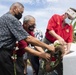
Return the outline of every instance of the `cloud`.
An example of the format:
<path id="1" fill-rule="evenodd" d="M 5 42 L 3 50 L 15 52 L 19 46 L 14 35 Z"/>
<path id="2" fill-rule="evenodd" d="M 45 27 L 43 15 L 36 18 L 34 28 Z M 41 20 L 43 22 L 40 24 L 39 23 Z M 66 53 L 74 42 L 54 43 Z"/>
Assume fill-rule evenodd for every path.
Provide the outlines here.
<path id="1" fill-rule="evenodd" d="M 9 1 L 5 0 L 7 1 L 3 0 L 0 0 L 0 2 L 13 2 L 11 3 L 15 2 L 19 2 L 24 3 L 32 4 L 32 5 L 36 3 L 36 4 L 43 3 L 49 2 L 47 3 L 52 2 L 57 2 L 59 0 L 7 0 Z"/>
<path id="2" fill-rule="evenodd" d="M 75 2 L 76 4 L 76 0 L 68 1 L 70 0 L 63 0 L 65 1 L 59 0 L 0 0 L 0 4 L 1 2 L 0 7 L 0 12 L 1 10 L 0 15 L 1 15 L 7 11 L 10 4 L 12 4 L 14 2 L 20 2 L 25 6 L 25 10 L 23 16 L 27 15 L 31 15 L 35 17 L 36 18 L 37 28 L 43 31 L 43 33 L 45 33 L 46 27 L 49 19 L 52 15 L 56 13 L 57 14 L 62 14 L 68 9 L 66 8 L 73 7 L 75 8 L 76 6 Z M 23 19 L 22 17 L 21 22 Z M 9 2 L 9 6 L 8 4 Z"/>
<path id="3" fill-rule="evenodd" d="M 58 0 L 45 0 L 48 2 L 58 2 Z"/>
<path id="4" fill-rule="evenodd" d="M 6 7 L 0 4 L 0 9 L 6 8 Z"/>
<path id="5" fill-rule="evenodd" d="M 31 15 L 35 17 L 36 19 L 37 29 L 40 29 L 43 33 L 44 35 L 45 33 L 48 21 L 51 17 L 52 15 L 56 13 L 56 14 L 59 13 L 57 14 L 62 14 L 64 11 L 64 9 L 60 8 L 57 7 L 57 8 L 53 6 L 48 5 L 47 7 L 43 9 L 43 8 L 38 9 L 34 11 L 33 9 L 33 11 L 27 10 L 26 9 L 23 16 L 27 15 Z"/>
<path id="6" fill-rule="evenodd" d="M 12 3 L 17 2 L 24 3 L 33 4 L 33 0 L 7 0 L 9 1 L 5 0 L 0 0 L 0 2 L 11 2 Z"/>
<path id="7" fill-rule="evenodd" d="M 8 8 L 5 4 L 5 6 L 1 4 L 0 5 L 0 16 L 4 14 L 8 9 Z"/>
<path id="8" fill-rule="evenodd" d="M 56 13 L 60 14 L 64 12 L 64 9 L 60 8 L 58 8 L 51 6 L 49 6 L 43 9 L 43 8 L 38 9 L 34 11 L 33 9 L 33 11 L 27 10 L 24 11 L 24 15 L 28 15 L 29 14 L 34 16 L 38 18 L 42 17 L 41 18 L 43 17 L 44 19 L 49 17 Z"/>

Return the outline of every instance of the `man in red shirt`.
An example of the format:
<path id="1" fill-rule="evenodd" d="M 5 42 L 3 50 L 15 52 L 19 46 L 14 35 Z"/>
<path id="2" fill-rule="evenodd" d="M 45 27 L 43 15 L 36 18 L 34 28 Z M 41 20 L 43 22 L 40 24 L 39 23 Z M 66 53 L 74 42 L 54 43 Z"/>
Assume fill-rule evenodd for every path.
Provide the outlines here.
<path id="1" fill-rule="evenodd" d="M 35 22 L 35 18 L 33 16 L 29 15 L 28 15 L 24 17 L 23 26 L 26 31 L 31 35 L 35 37 L 34 31 L 36 26 Z M 39 57 L 34 55 L 28 54 L 27 59 L 28 57 L 32 65 L 32 67 L 34 71 L 34 75 L 38 75 L 39 67 Z M 33 44 L 29 44 L 31 45 L 29 46 L 37 51 L 45 53 L 44 52 L 44 51 L 41 47 L 32 45 Z M 25 58 L 24 60 L 26 60 Z M 25 55 L 24 54 L 24 56 L 25 56 Z M 25 61 L 25 63 L 26 63 L 26 62 Z"/>
<path id="2" fill-rule="evenodd" d="M 54 43 L 55 40 L 58 40 L 63 46 L 66 42 L 67 45 L 66 46 L 65 54 L 67 54 L 70 50 L 71 44 L 73 40 L 73 28 L 71 24 L 70 25 L 72 19 L 73 20 L 76 16 L 76 12 L 71 8 L 70 8 L 62 15 L 60 15 L 56 14 L 51 17 L 48 23 L 45 35 L 44 42 L 48 44 Z M 60 75 L 62 74 L 57 74 Z"/>
<path id="3" fill-rule="evenodd" d="M 66 14 L 60 15 L 56 14 L 52 16 L 48 23 L 45 35 L 45 38 L 46 40 L 43 41 L 48 44 L 52 43 L 56 40 L 60 40 L 58 41 L 62 44 L 64 44 L 66 41 L 67 45 L 67 54 L 70 50 L 70 47 L 73 40 L 73 28 L 71 24 L 70 25 L 71 20 L 73 20 L 74 19 L 76 15 L 73 14 L 72 16 L 73 11 L 75 14 L 76 14 L 71 8 L 69 9 L 64 13 Z M 47 40 L 48 42 L 45 41 Z M 73 17 L 73 15 L 74 15 L 74 16 Z"/>
<path id="4" fill-rule="evenodd" d="M 44 50 L 41 47 L 38 46 L 35 46 L 31 44 L 27 44 L 24 40 L 21 40 L 21 41 L 20 40 L 18 44 L 19 46 L 18 47 L 19 47 L 19 50 L 17 50 L 17 56 L 18 56 L 18 58 L 21 57 L 22 58 L 24 53 L 26 52 L 24 51 L 26 49 L 27 52 L 31 53 L 31 54 L 29 54 L 29 58 L 31 63 L 34 70 L 35 71 L 35 75 L 38 75 L 38 70 L 39 70 L 39 57 L 42 57 L 43 58 L 46 59 L 46 57 L 48 57 L 48 54 L 44 52 Z M 35 18 L 33 16 L 28 15 L 24 17 L 24 20 L 23 20 L 23 27 L 32 36 L 34 37 L 34 29 L 35 29 L 35 26 L 37 26 L 35 25 Z M 25 69 L 24 69 L 25 74 L 28 73 L 26 72 L 27 71 L 27 55 L 24 55 L 25 58 L 24 58 Z M 31 45 L 31 47 L 33 47 L 33 48 L 30 48 L 30 46 L 29 45 Z M 29 48 L 29 50 L 25 48 Z M 40 53 L 43 53 L 40 55 Z M 38 55 L 39 57 L 37 57 Z M 17 59 L 18 61 L 19 59 Z M 26 46 L 29 46 L 29 47 Z M 33 50 L 33 49 L 35 49 Z M 31 55 L 31 54 L 33 54 Z M 35 56 L 36 55 L 36 56 Z"/>

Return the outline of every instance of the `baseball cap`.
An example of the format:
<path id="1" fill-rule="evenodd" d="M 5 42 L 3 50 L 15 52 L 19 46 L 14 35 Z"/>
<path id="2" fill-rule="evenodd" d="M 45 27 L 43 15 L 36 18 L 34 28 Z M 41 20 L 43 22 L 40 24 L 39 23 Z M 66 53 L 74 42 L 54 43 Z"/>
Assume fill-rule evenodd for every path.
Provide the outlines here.
<path id="1" fill-rule="evenodd" d="M 69 8 L 65 13 L 69 14 L 72 18 L 75 18 L 76 16 L 76 11 L 74 10 L 72 9 L 74 8 Z"/>

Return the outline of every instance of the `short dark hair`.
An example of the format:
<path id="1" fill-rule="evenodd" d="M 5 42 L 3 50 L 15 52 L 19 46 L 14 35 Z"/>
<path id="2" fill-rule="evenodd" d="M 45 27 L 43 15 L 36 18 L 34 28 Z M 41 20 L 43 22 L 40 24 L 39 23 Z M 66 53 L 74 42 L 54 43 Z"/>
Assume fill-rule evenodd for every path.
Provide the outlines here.
<path id="1" fill-rule="evenodd" d="M 14 6 L 19 5 L 24 8 L 23 4 L 20 3 L 20 2 L 16 2 L 12 4 L 10 8 L 12 8 Z"/>

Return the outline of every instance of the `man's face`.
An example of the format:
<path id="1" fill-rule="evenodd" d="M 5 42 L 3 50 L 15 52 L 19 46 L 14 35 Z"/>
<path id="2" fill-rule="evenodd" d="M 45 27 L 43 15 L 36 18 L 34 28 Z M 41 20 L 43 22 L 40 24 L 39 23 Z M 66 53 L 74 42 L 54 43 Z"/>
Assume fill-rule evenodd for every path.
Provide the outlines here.
<path id="1" fill-rule="evenodd" d="M 14 15 L 18 20 L 22 18 L 22 14 L 24 10 L 24 8 L 20 6 L 18 7 L 16 7 L 14 11 L 15 15 Z"/>
<path id="2" fill-rule="evenodd" d="M 36 27 L 35 20 L 36 19 L 31 19 L 25 24 L 27 25 L 23 25 L 27 27 L 25 28 L 29 31 L 34 31 L 35 27 Z"/>
<path id="3" fill-rule="evenodd" d="M 65 23 L 70 24 L 73 19 L 69 14 L 65 14 L 66 17 L 64 21 Z"/>

